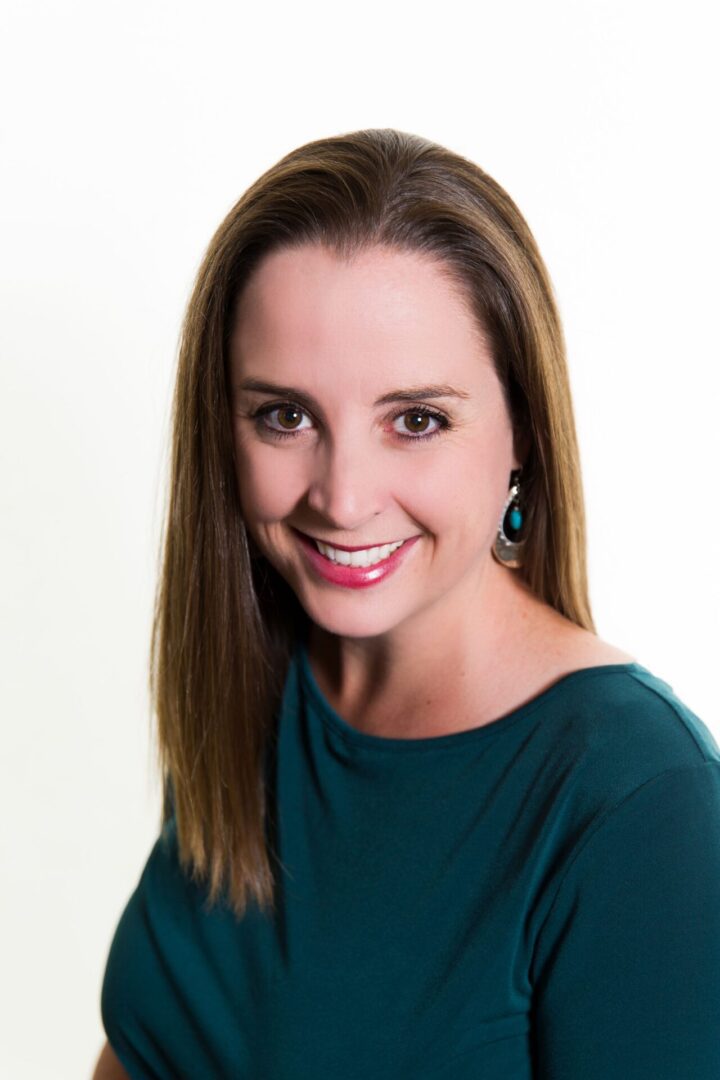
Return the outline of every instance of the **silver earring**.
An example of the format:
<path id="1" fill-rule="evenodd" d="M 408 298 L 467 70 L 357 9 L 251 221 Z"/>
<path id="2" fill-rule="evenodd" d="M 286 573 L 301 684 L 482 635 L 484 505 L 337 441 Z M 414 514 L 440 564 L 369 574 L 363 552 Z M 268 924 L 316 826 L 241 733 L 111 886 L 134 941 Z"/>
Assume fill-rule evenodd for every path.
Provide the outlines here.
<path id="1" fill-rule="evenodd" d="M 492 553 L 498 563 L 509 568 L 519 568 L 523 563 L 523 552 L 525 539 L 519 541 L 518 536 L 523 524 L 523 515 L 519 505 L 520 493 L 520 475 L 523 469 L 517 469 L 516 474 L 516 479 L 512 482 L 500 518 L 496 538 L 492 549 Z"/>

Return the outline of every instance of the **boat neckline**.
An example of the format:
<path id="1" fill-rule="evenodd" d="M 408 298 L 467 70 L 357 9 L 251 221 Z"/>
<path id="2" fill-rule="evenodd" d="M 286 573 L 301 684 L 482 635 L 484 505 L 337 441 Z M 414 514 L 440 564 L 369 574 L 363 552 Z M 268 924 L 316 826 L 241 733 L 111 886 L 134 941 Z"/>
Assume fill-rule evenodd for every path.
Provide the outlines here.
<path id="1" fill-rule="evenodd" d="M 531 714 L 558 695 L 568 686 L 599 675 L 620 673 L 631 674 L 642 673 L 653 678 L 652 672 L 636 661 L 589 666 L 576 669 L 561 676 L 549 686 L 521 705 L 484 724 L 443 735 L 414 738 L 387 737 L 360 731 L 344 719 L 331 705 L 317 682 L 304 641 L 300 640 L 297 645 L 297 657 L 300 675 L 305 688 L 313 700 L 325 725 L 347 742 L 363 748 L 396 751 L 428 750 L 459 747 L 468 742 L 489 737 Z"/>

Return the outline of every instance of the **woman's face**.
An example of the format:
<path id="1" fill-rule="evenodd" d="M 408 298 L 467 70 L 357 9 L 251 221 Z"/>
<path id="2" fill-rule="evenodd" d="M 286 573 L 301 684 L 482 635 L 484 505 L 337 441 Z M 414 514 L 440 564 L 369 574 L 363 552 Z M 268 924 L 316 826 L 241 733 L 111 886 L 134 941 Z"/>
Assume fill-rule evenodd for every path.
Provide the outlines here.
<path id="1" fill-rule="evenodd" d="M 260 263 L 239 299 L 230 348 L 235 453 L 240 499 L 247 527 L 263 554 L 289 583 L 311 620 L 331 633 L 355 638 L 387 634 L 412 619 L 434 632 L 473 598 L 482 598 L 482 584 L 492 565 L 491 549 L 508 490 L 510 469 L 517 467 L 510 420 L 489 350 L 473 319 L 439 264 L 428 256 L 375 247 L 346 263 L 320 245 L 275 251 Z M 326 560 L 307 537 L 356 549 L 412 539 L 388 565 L 381 561 L 373 570 L 342 569 Z M 250 379 L 268 388 L 248 388 Z M 439 387 L 437 394 L 418 388 Z"/>

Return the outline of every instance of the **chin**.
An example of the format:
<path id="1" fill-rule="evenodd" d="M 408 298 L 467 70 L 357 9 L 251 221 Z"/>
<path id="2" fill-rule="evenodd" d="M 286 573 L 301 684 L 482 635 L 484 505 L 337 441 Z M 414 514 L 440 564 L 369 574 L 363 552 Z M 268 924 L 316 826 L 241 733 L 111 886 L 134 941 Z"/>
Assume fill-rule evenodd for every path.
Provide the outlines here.
<path id="1" fill-rule="evenodd" d="M 325 602 L 315 599 L 308 602 L 301 594 L 297 593 L 298 599 L 306 614 L 311 621 L 327 633 L 343 638 L 371 638 L 390 632 L 402 619 L 389 617 L 388 607 L 381 605 L 368 605 L 365 598 L 365 609 L 361 611 L 358 603 L 358 610 L 342 610 L 350 606 L 339 600 L 329 599 Z"/>

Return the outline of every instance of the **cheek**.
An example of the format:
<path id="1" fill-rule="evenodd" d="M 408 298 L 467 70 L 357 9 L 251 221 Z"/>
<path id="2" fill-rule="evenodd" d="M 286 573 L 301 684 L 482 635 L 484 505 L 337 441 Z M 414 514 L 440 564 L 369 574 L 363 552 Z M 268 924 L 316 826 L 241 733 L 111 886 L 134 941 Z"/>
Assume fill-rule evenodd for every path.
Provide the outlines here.
<path id="1" fill-rule="evenodd" d="M 426 529 L 441 538 L 444 533 L 459 545 L 464 545 L 467 536 L 475 546 L 480 538 L 493 538 L 507 493 L 512 459 L 512 448 L 503 444 L 502 440 L 482 440 L 473 444 L 451 448 L 452 452 L 428 456 L 427 461 L 411 477 L 409 473 L 397 496 Z"/>
<path id="2" fill-rule="evenodd" d="M 301 496 L 303 481 L 298 468 L 293 468 L 293 463 L 271 448 L 256 444 L 236 446 L 236 474 L 242 511 L 246 521 L 271 522 L 281 519 L 288 514 Z"/>

